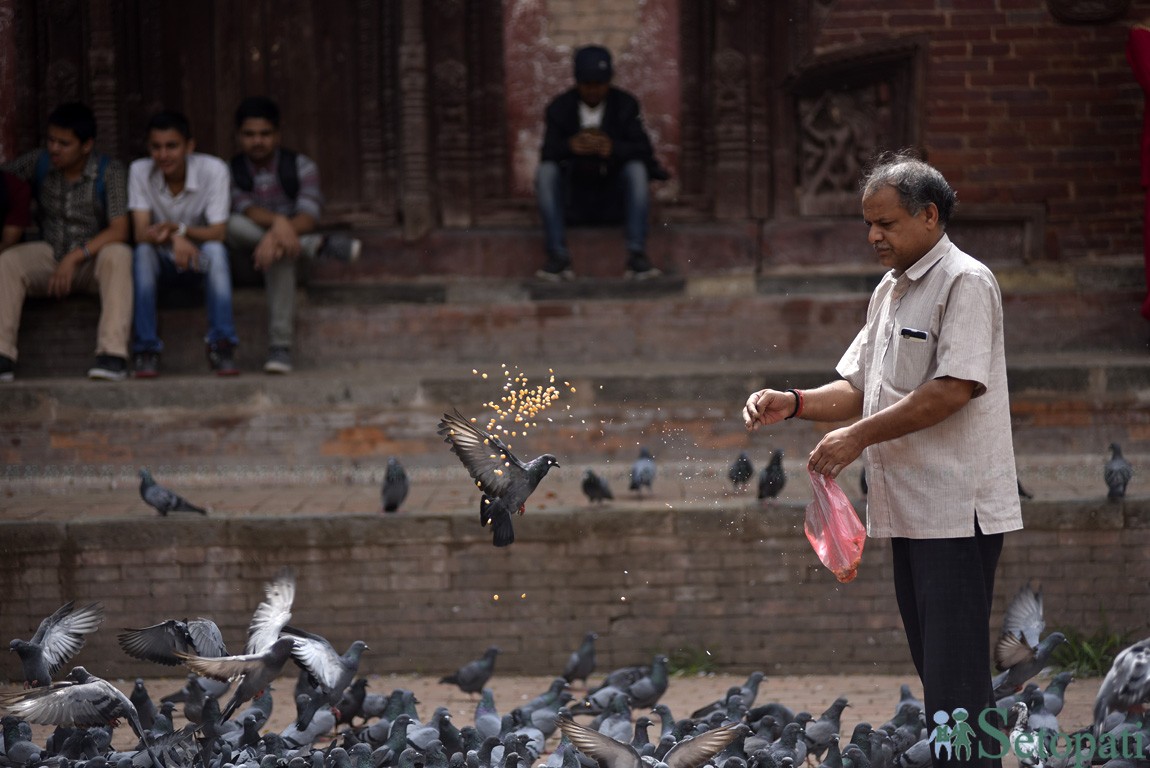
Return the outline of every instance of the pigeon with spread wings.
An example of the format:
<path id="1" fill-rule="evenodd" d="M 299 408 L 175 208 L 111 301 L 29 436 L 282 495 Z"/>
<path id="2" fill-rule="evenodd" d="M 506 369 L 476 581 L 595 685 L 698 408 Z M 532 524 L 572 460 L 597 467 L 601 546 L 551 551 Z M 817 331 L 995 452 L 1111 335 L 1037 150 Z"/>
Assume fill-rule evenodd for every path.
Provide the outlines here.
<path id="1" fill-rule="evenodd" d="M 452 414 L 445 414 L 439 425 L 438 434 L 442 436 L 466 468 L 483 495 L 480 512 L 481 524 L 492 526 L 493 544 L 498 547 L 506 546 L 514 542 L 514 532 L 510 516 L 513 511 L 523 515 L 526 501 L 551 468 L 559 466 L 556 457 L 550 454 L 543 454 L 525 463 L 518 459 L 500 438 L 479 428 L 456 411 Z"/>
<path id="2" fill-rule="evenodd" d="M 568 716 L 561 716 L 557 721 L 559 728 L 579 751 L 598 762 L 601 768 L 645 768 L 645 764 L 634 746 L 622 742 L 576 723 Z M 697 736 L 677 742 L 661 759 L 670 768 L 698 768 L 704 764 L 749 730 L 744 723 L 732 723 L 705 732 Z"/>

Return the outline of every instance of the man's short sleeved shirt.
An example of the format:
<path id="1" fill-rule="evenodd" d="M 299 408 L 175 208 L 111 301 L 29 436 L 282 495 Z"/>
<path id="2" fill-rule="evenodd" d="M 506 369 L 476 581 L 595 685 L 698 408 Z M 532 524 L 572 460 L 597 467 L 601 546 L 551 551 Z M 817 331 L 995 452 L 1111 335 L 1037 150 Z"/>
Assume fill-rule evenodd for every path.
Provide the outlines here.
<path id="1" fill-rule="evenodd" d="M 934 248 L 900 276 L 890 271 L 872 294 L 867 321 L 836 367 L 840 375 L 863 393 L 864 418 L 893 405 L 932 378 L 951 377 L 972 381 L 977 385 L 971 401 L 939 424 L 867 448 L 867 534 L 876 537 L 938 538 L 973 536 L 976 518 L 983 533 L 999 533 L 1022 528 L 1012 443 L 1004 347 L 1001 292 L 989 268 L 961 251 L 944 235 Z"/>
<path id="2" fill-rule="evenodd" d="M 187 158 L 187 169 L 184 189 L 177 195 L 172 195 L 163 177 L 150 157 L 134 160 L 129 169 L 128 206 L 130 210 L 149 210 L 152 223 L 166 221 L 200 227 L 226 222 L 230 208 L 230 169 L 222 159 L 201 153 L 190 153 Z"/>

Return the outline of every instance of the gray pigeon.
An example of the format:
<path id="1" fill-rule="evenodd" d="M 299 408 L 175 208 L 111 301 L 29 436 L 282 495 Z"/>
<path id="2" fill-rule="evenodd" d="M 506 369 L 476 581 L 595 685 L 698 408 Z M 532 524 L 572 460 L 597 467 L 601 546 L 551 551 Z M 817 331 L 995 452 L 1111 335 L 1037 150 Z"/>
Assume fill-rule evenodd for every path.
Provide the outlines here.
<path id="1" fill-rule="evenodd" d="M 25 688 L 45 686 L 52 682 L 52 675 L 82 648 L 85 642 L 84 636 L 97 630 L 104 619 L 104 609 L 100 603 L 93 603 L 75 610 L 74 601 L 69 601 L 43 620 L 30 640 L 12 639 L 8 648 L 19 656 L 22 663 Z"/>
<path id="2" fill-rule="evenodd" d="M 105 726 L 121 718 L 126 719 L 136 736 L 142 739 L 155 767 L 163 765 L 155 753 L 139 718 L 135 707 L 126 695 L 108 682 L 90 674 L 83 666 L 77 666 L 60 682 L 7 696 L 0 697 L 0 703 L 14 715 L 36 724 L 78 727 Z"/>
<path id="3" fill-rule="evenodd" d="M 745 450 L 739 454 L 729 468 L 728 476 L 736 492 L 740 492 L 744 491 L 754 474 L 753 466 Z"/>
<path id="4" fill-rule="evenodd" d="M 605 479 L 595 473 L 592 469 L 588 468 L 584 472 L 581 484 L 581 488 L 590 503 L 602 502 L 607 499 L 613 499 L 613 495 Z"/>
<path id="5" fill-rule="evenodd" d="M 653 481 L 656 475 L 656 466 L 653 456 L 646 447 L 641 447 L 639 456 L 633 464 L 631 469 L 629 490 L 642 494 L 644 488 L 651 492 Z"/>
<path id="6" fill-rule="evenodd" d="M 123 651 L 134 658 L 171 666 L 179 665 L 183 662 L 176 652 L 206 657 L 216 657 L 228 655 L 220 630 L 213 620 L 202 618 L 190 620 L 168 620 L 148 627 L 137 629 L 125 629 L 116 638 Z"/>
<path id="7" fill-rule="evenodd" d="M 467 663 L 450 675 L 442 677 L 438 682 L 457 685 L 465 693 L 480 693 L 493 673 L 497 654 L 500 652 L 499 647 L 491 646 L 485 652 L 482 658 Z"/>
<path id="8" fill-rule="evenodd" d="M 656 654 L 653 659 L 650 672 L 630 685 L 626 691 L 632 707 L 647 709 L 653 707 L 666 691 L 669 683 L 668 672 L 669 659 L 666 655 Z"/>
<path id="9" fill-rule="evenodd" d="M 568 717 L 558 719 L 559 728 L 578 750 L 598 761 L 603 768 L 646 768 L 636 748 L 629 743 L 616 740 L 576 723 Z M 699 768 L 747 731 L 745 724 L 730 724 L 706 732 L 698 736 L 678 742 L 661 758 L 669 768 Z"/>
<path id="10" fill-rule="evenodd" d="M 580 679 L 586 687 L 586 680 L 594 670 L 596 662 L 595 655 L 595 641 L 599 636 L 594 632 L 588 632 L 584 635 L 581 645 L 570 655 L 562 676 L 569 684 Z"/>
<path id="11" fill-rule="evenodd" d="M 286 626 L 281 630 L 295 641 L 290 653 L 300 665 L 308 671 L 312 682 L 326 697 L 326 703 L 335 709 L 345 689 L 350 685 L 358 671 L 361 655 L 368 647 L 363 641 L 355 640 L 344 654 L 340 655 L 328 641 L 321 636 L 294 627 Z M 338 720 L 340 713 L 337 709 L 334 714 Z"/>
<path id="12" fill-rule="evenodd" d="M 994 649 L 994 659 L 998 670 L 1004 670 L 1033 656 L 1040 642 L 1041 634 L 1045 628 L 1043 604 L 1041 589 L 1034 589 L 1028 584 L 1023 585 L 1008 605 L 1003 617 L 1003 629 Z"/>
<path id="13" fill-rule="evenodd" d="M 816 760 L 821 760 L 829 745 L 832 736 L 837 736 L 841 731 L 841 718 L 843 711 L 849 705 L 846 697 L 838 697 L 823 713 L 819 718 L 807 722 L 804 728 L 803 737 L 807 743 L 808 754 L 813 756 Z"/>
<path id="14" fill-rule="evenodd" d="M 179 654 L 188 668 L 199 674 L 216 680 L 225 681 L 242 676 L 234 694 L 221 714 L 221 720 L 227 720 L 234 713 L 238 706 L 252 699 L 262 692 L 279 676 L 285 663 L 291 656 L 295 641 L 290 637 L 285 636 L 278 639 L 263 653 L 211 658 Z"/>
<path id="15" fill-rule="evenodd" d="M 1108 488 L 1108 500 L 1117 501 L 1125 497 L 1127 486 L 1133 475 L 1133 469 L 1130 463 L 1123 457 L 1120 446 L 1116 443 L 1111 443 L 1109 447 L 1112 455 L 1104 466 L 1104 478 Z"/>
<path id="16" fill-rule="evenodd" d="M 1097 693 L 1094 706 L 1094 724 L 1096 731 L 1112 712 L 1124 714 L 1141 711 L 1144 704 L 1150 703 L 1150 636 L 1122 650 L 1115 658 Z"/>
<path id="17" fill-rule="evenodd" d="M 484 687 L 481 692 L 481 696 L 476 708 L 475 717 L 475 727 L 483 739 L 500 736 L 502 719 L 496 708 L 492 689 Z"/>
<path id="18" fill-rule="evenodd" d="M 1054 676 L 1043 692 L 1044 702 L 1044 710 L 1056 716 L 1060 714 L 1064 706 L 1064 699 L 1066 688 L 1074 679 L 1072 672 L 1065 671 L 1059 673 Z"/>
<path id="19" fill-rule="evenodd" d="M 409 487 L 409 480 L 404 468 L 396 457 L 389 457 L 381 490 L 381 500 L 383 511 L 389 513 L 397 511 L 408 495 Z"/>
<path id="20" fill-rule="evenodd" d="M 1031 655 L 1011 666 L 992 680 L 994 700 L 1021 689 L 1026 682 L 1048 665 L 1051 656 L 1057 646 L 1068 641 L 1061 632 L 1053 632 L 1040 642 Z"/>
<path id="21" fill-rule="evenodd" d="M 150 473 L 145 467 L 138 472 L 141 479 L 139 490 L 141 498 L 148 504 L 159 512 L 162 516 L 166 516 L 169 512 L 193 512 L 206 515 L 206 510 L 191 503 L 178 494 L 156 483 Z"/>
<path id="22" fill-rule="evenodd" d="M 760 473 L 758 481 L 758 499 L 776 498 L 784 487 L 786 480 L 785 472 L 782 463 L 784 454 L 781 449 L 777 449 L 772 453 L 769 463 Z"/>
<path id="23" fill-rule="evenodd" d="M 443 436 L 482 492 L 480 520 L 483 525 L 491 524 L 494 545 L 498 547 L 510 545 L 515 539 L 510 513 L 524 514 L 526 501 L 552 467 L 559 467 L 557 458 L 550 454 L 543 454 L 525 464 L 516 457 L 501 439 L 477 427 L 456 411 L 452 414 L 445 414 L 439 425 L 438 434 Z M 472 692 L 480 691 L 481 685 Z"/>

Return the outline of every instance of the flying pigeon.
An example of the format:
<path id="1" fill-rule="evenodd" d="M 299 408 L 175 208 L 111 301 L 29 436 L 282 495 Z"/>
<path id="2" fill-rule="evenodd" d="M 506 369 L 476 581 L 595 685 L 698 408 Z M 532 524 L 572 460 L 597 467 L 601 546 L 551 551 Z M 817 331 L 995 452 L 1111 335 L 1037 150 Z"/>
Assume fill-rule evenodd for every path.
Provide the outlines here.
<path id="1" fill-rule="evenodd" d="M 279 675 L 286 661 L 291 657 L 295 641 L 290 636 L 282 636 L 263 652 L 233 656 L 209 658 L 177 653 L 187 667 L 198 674 L 220 681 L 227 681 L 241 676 L 239 684 L 221 715 L 221 720 L 227 720 L 240 705 L 254 698 L 265 690 Z"/>
<path id="2" fill-rule="evenodd" d="M 642 494 L 644 488 L 651 492 L 652 484 L 656 474 L 656 465 L 652 455 L 647 447 L 641 447 L 639 456 L 631 467 L 629 490 Z"/>
<path id="3" fill-rule="evenodd" d="M 12 639 L 9 646 L 10 651 L 16 652 L 22 663 L 25 688 L 50 685 L 52 675 L 84 646 L 84 635 L 97 631 L 104 618 L 104 609 L 100 603 L 93 603 L 75 610 L 74 601 L 70 601 L 41 621 L 31 640 Z"/>
<path id="4" fill-rule="evenodd" d="M 0 703 L 14 715 L 36 724 L 78 727 L 107 726 L 122 718 L 126 719 L 137 737 L 141 738 L 155 766 L 163 765 L 154 751 L 140 720 L 136 708 L 125 694 L 105 680 L 92 675 L 82 666 L 76 666 L 63 681 L 0 698 Z"/>
<path id="5" fill-rule="evenodd" d="M 397 458 L 389 456 L 381 491 L 381 500 L 383 511 L 389 513 L 397 511 L 407 496 L 409 489 L 409 482 L 407 474 Z"/>
<path id="6" fill-rule="evenodd" d="M 587 632 L 584 636 L 581 644 L 570 656 L 566 664 L 562 677 L 569 683 L 580 680 L 586 685 L 586 681 L 595 668 L 595 641 L 599 636 L 594 632 Z"/>
<path id="7" fill-rule="evenodd" d="M 170 666 L 180 665 L 182 661 L 176 652 L 207 657 L 216 657 L 228 655 L 220 630 L 213 620 L 203 618 L 184 621 L 168 620 L 148 627 L 137 629 L 126 629 L 117 636 L 119 645 L 130 657 Z"/>
<path id="8" fill-rule="evenodd" d="M 746 452 L 740 452 L 740 453 L 730 466 L 728 472 L 728 477 L 732 483 L 735 491 L 740 492 L 744 491 L 754 474 L 753 466 Z"/>
<path id="9" fill-rule="evenodd" d="M 758 499 L 776 498 L 783 488 L 786 481 L 785 471 L 782 464 L 783 452 L 780 448 L 773 452 L 769 463 L 760 473 L 758 481 Z"/>
<path id="10" fill-rule="evenodd" d="M 1125 496 L 1127 485 L 1133 475 L 1133 469 L 1130 463 L 1123 457 L 1120 446 L 1116 443 L 1111 443 L 1109 447 L 1113 456 L 1104 464 L 1104 478 L 1108 488 L 1108 500 L 1113 501 L 1121 500 Z"/>
<path id="11" fill-rule="evenodd" d="M 1150 703 L 1150 636 L 1122 650 L 1115 658 L 1110 669 L 1099 687 L 1094 706 L 1094 726 L 1096 731 L 1111 713 L 1122 713 L 1139 712 L 1146 704 Z"/>
<path id="12" fill-rule="evenodd" d="M 363 641 L 355 640 L 343 655 L 339 654 L 326 638 L 294 627 L 285 626 L 282 631 L 286 635 L 290 635 L 294 641 L 294 646 L 291 651 L 292 655 L 300 665 L 306 669 L 312 678 L 311 682 L 326 696 L 327 703 L 334 708 L 338 703 L 345 689 L 350 685 L 358 671 L 361 654 L 369 648 Z M 340 711 L 335 711 L 336 718 L 340 718 Z"/>
<path id="13" fill-rule="evenodd" d="M 574 722 L 570 717 L 561 717 L 558 721 L 559 728 L 578 750 L 595 759 L 604 768 L 646 768 L 635 746 L 611 738 Z M 710 730 L 698 736 L 678 742 L 661 758 L 669 768 L 698 768 L 748 731 L 746 724 L 731 724 Z"/>
<path id="14" fill-rule="evenodd" d="M 1061 632 L 1053 632 L 1041 641 L 1036 648 L 1031 649 L 1031 654 L 992 679 L 993 691 L 993 696 L 995 700 L 1022 688 L 1023 684 L 1047 666 L 1055 648 L 1068 641 Z"/>
<path id="15" fill-rule="evenodd" d="M 1003 629 L 994 649 L 994 659 L 998 670 L 1004 670 L 1033 656 L 1045 627 L 1042 593 L 1040 588 L 1036 590 L 1028 583 L 1022 586 L 1008 605 L 1003 617 Z"/>
<path id="16" fill-rule="evenodd" d="M 445 414 L 439 425 L 438 434 L 444 437 L 478 486 L 488 503 L 481 502 L 480 518 L 482 525 L 492 525 L 493 544 L 498 547 L 510 545 L 514 540 L 514 532 L 511 520 L 511 512 L 524 513 L 526 501 L 551 468 L 559 466 L 556 457 L 550 454 L 540 455 L 525 464 L 516 457 L 501 439 L 477 427 L 456 411 L 452 414 Z"/>
<path id="17" fill-rule="evenodd" d="M 587 497 L 590 503 L 600 502 L 601 503 L 606 499 L 613 499 L 613 495 L 605 479 L 595 473 L 592 469 L 589 468 L 584 471 L 581 487 L 583 492 Z"/>
<path id="18" fill-rule="evenodd" d="M 140 489 L 140 495 L 143 500 L 159 512 L 162 516 L 166 516 L 170 512 L 193 512 L 206 515 L 206 510 L 191 503 L 178 494 L 156 483 L 150 473 L 145 467 L 138 472 L 141 478 Z"/>
<path id="19" fill-rule="evenodd" d="M 450 675 L 442 677 L 438 682 L 457 685 L 465 693 L 480 693 L 493 673 L 496 657 L 500 651 L 498 647 L 491 646 L 485 652 L 482 658 L 469 662 Z"/>

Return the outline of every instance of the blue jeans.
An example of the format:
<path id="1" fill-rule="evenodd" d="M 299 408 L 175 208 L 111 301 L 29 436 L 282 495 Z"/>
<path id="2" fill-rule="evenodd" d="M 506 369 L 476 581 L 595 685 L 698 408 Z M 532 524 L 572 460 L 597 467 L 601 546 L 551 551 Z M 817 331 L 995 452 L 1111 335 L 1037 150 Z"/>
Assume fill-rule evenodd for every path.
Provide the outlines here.
<path id="1" fill-rule="evenodd" d="M 542 161 L 538 166 L 535 178 L 535 189 L 538 208 L 543 222 L 547 254 L 570 258 L 565 238 L 568 195 L 567 184 L 578 183 L 567 174 L 561 164 L 553 161 Z M 626 162 L 613 181 L 621 188 L 624 208 L 623 216 L 627 252 L 645 252 L 650 204 L 649 199 L 649 179 L 645 162 L 638 160 Z"/>
<path id="2" fill-rule="evenodd" d="M 137 244 L 133 254 L 134 304 L 133 317 L 134 333 L 133 352 L 159 352 L 164 349 L 157 330 L 157 292 L 181 281 L 205 281 L 205 301 L 210 329 L 204 340 L 208 343 L 227 342 L 233 345 L 238 344 L 232 312 L 232 291 L 227 250 L 222 242 L 211 241 L 201 244 L 196 271 L 177 270 L 170 248 L 145 243 Z"/>

